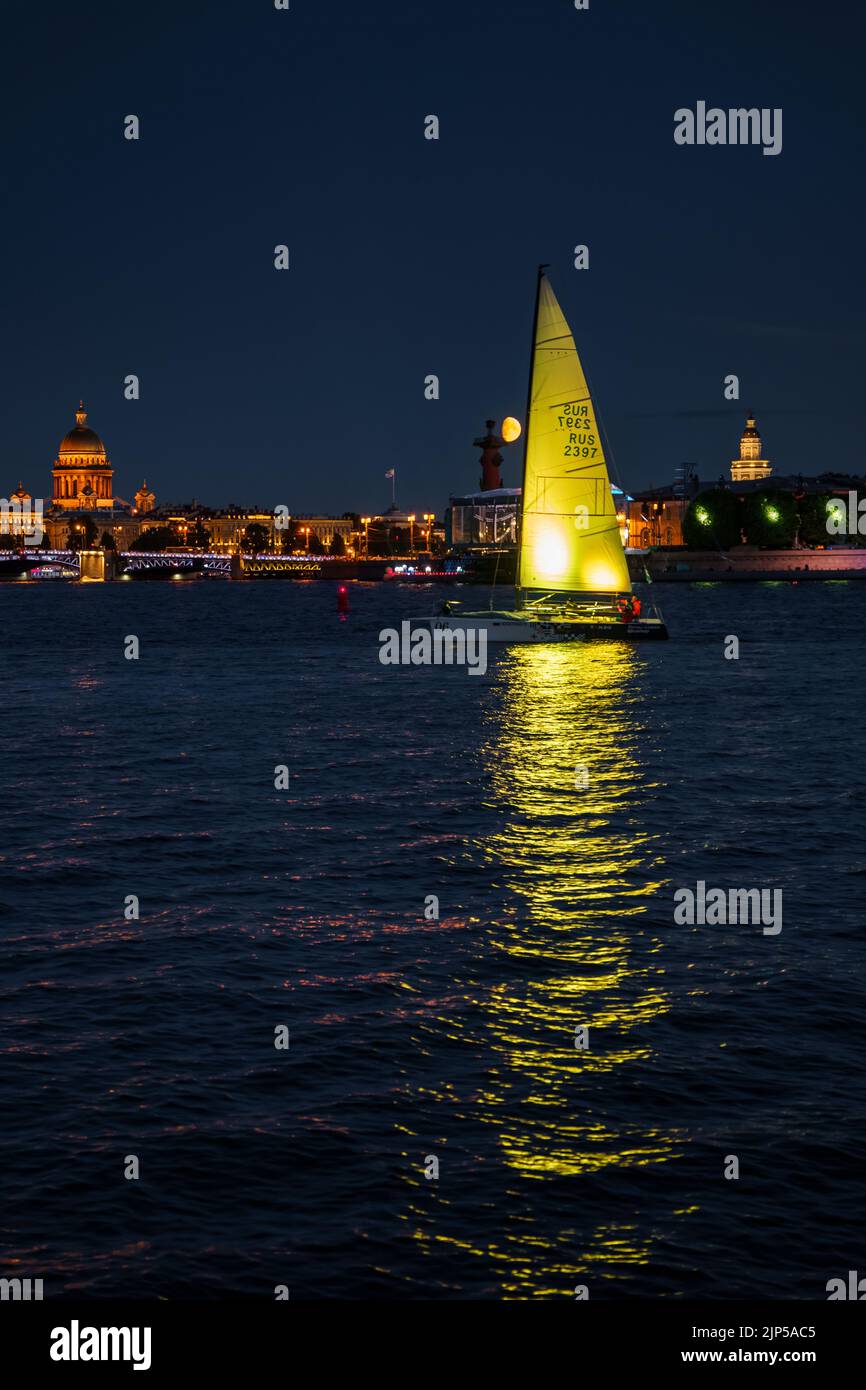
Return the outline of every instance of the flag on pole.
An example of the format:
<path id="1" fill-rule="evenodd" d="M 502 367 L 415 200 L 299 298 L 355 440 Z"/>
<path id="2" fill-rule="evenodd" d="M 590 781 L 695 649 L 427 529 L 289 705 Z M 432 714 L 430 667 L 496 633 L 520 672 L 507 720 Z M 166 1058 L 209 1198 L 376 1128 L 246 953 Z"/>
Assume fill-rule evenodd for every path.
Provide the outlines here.
<path id="1" fill-rule="evenodd" d="M 393 468 L 386 472 L 385 477 L 388 478 L 395 478 L 395 469 Z"/>

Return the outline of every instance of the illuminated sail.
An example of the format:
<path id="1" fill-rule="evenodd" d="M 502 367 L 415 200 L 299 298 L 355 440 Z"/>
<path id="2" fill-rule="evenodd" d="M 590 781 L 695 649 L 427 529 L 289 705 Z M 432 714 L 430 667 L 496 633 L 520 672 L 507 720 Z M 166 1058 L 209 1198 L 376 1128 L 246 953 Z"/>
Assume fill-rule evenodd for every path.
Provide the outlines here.
<path id="1" fill-rule="evenodd" d="M 522 501 L 520 557 L 518 585 L 521 590 L 551 593 L 624 593 L 632 590 L 595 413 L 572 333 L 546 277 L 540 279 L 537 320 L 531 377 L 526 459 Z"/>

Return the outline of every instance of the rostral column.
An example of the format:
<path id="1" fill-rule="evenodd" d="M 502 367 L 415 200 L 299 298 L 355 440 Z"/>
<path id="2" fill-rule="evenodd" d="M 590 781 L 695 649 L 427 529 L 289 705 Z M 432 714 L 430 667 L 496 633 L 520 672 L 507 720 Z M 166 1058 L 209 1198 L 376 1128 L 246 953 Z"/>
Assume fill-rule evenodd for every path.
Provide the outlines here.
<path id="1" fill-rule="evenodd" d="M 497 421 L 491 419 L 486 421 L 487 435 L 474 439 L 474 446 L 482 449 L 480 487 L 482 491 L 489 491 L 502 487 L 500 469 L 504 459 L 500 451 L 505 441 L 493 431 Z"/>

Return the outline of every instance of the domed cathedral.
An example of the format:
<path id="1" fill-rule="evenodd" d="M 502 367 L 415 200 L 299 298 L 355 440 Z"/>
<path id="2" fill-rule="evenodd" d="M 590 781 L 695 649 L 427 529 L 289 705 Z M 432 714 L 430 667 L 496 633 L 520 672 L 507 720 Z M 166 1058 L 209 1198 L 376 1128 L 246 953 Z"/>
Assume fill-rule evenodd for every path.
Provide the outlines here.
<path id="1" fill-rule="evenodd" d="M 739 458 L 731 461 L 731 477 L 734 482 L 757 480 L 769 477 L 773 468 L 767 459 L 761 459 L 762 443 L 754 415 L 750 412 L 747 418 L 745 428 L 740 440 L 740 453 Z"/>
<path id="2" fill-rule="evenodd" d="M 155 493 L 147 487 L 146 479 L 134 495 L 135 509 L 138 514 L 145 514 L 153 510 L 155 503 Z"/>
<path id="3" fill-rule="evenodd" d="M 58 454 L 53 466 L 53 490 L 52 507 L 65 510 L 83 510 L 112 509 L 114 505 L 113 490 L 113 468 L 107 457 L 105 448 L 99 436 L 87 424 L 87 415 L 82 400 L 75 415 L 76 423 L 60 443 Z"/>

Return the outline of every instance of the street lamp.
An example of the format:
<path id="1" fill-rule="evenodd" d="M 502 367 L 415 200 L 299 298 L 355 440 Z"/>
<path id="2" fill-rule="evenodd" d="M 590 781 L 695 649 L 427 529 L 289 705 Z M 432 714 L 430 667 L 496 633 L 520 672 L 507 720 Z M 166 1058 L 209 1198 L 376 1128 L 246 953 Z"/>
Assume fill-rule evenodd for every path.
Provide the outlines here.
<path id="1" fill-rule="evenodd" d="M 435 514 L 429 513 L 425 513 L 423 517 L 426 527 L 426 550 L 430 552 L 430 534 L 433 520 L 435 519 Z"/>
<path id="2" fill-rule="evenodd" d="M 361 520 L 365 528 L 365 556 L 369 559 L 369 525 L 372 519 L 370 516 L 363 516 Z"/>
<path id="3" fill-rule="evenodd" d="M 410 526 L 410 556 L 414 550 L 414 525 L 416 518 L 414 514 L 408 515 L 408 519 Z"/>
<path id="4" fill-rule="evenodd" d="M 309 539 L 311 527 L 307 526 L 301 528 L 302 533 L 306 536 L 305 545 L 305 554 L 309 554 Z"/>

